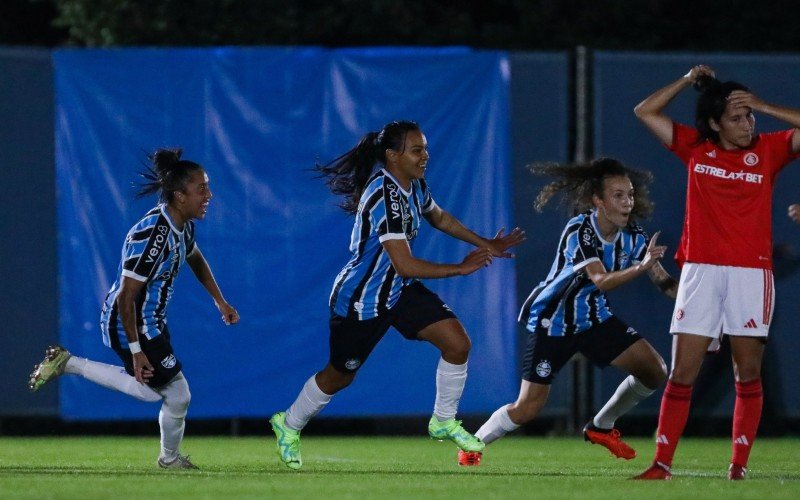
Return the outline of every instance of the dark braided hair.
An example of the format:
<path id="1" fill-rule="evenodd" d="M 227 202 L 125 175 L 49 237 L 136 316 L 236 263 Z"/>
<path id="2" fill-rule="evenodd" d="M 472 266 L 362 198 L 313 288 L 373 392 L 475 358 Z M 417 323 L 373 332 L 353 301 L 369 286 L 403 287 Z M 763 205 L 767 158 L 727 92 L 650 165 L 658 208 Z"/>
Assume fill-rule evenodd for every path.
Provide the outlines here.
<path id="1" fill-rule="evenodd" d="M 634 206 L 631 213 L 632 219 L 648 219 L 652 212 L 653 206 L 647 187 L 652 180 L 652 173 L 629 168 L 617 160 L 610 158 L 599 158 L 588 162 L 569 164 L 547 163 L 538 163 L 527 166 L 534 175 L 555 177 L 558 179 L 543 187 L 537 196 L 533 207 L 540 213 L 555 194 L 560 195 L 560 204 L 568 206 L 575 214 L 593 209 L 592 195 L 603 197 L 604 179 L 621 176 L 628 177 L 634 189 Z"/>
<path id="2" fill-rule="evenodd" d="M 147 181 L 142 184 L 137 194 L 137 199 L 158 191 L 160 201 L 169 203 L 173 201 L 175 191 L 183 191 L 191 176 L 197 170 L 203 171 L 203 166 L 188 160 L 181 160 L 182 148 L 174 149 L 158 149 L 147 157 L 150 163 L 145 165 L 145 170 L 139 173 Z"/>
<path id="3" fill-rule="evenodd" d="M 695 118 L 695 125 L 699 133 L 699 142 L 709 140 L 715 143 L 719 143 L 719 133 L 710 127 L 709 118 L 718 123 L 725 111 L 727 104 L 727 98 L 733 90 L 751 91 L 746 85 L 733 81 L 722 82 L 709 75 L 701 75 L 696 80 L 693 87 L 701 93 L 697 103 Z"/>
<path id="4" fill-rule="evenodd" d="M 404 151 L 406 135 L 410 131 L 419 131 L 419 125 L 412 121 L 394 121 L 387 124 L 379 131 L 366 133 L 355 147 L 327 164 L 315 164 L 314 170 L 318 172 L 321 177 L 326 177 L 326 183 L 334 194 L 345 196 L 345 200 L 339 205 L 342 209 L 351 214 L 356 214 L 360 198 L 373 172 L 375 164 L 386 165 L 385 151 L 389 149 L 400 152 Z"/>

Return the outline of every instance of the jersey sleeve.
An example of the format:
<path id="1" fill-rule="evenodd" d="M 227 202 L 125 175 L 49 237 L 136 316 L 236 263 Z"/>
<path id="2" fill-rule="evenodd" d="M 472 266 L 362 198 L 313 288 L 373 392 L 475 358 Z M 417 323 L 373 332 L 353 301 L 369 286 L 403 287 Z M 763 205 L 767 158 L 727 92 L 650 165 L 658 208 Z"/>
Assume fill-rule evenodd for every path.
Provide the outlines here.
<path id="1" fill-rule="evenodd" d="M 693 147 L 698 141 L 699 136 L 696 129 L 674 122 L 673 123 L 673 140 L 671 145 L 667 145 L 667 148 L 680 158 L 688 168 L 689 159 L 690 159 Z"/>
<path id="2" fill-rule="evenodd" d="M 123 256 L 122 275 L 139 281 L 144 282 L 151 278 L 153 272 L 159 265 L 163 259 L 168 247 L 168 237 L 170 230 L 168 223 L 163 217 L 158 217 L 154 223 L 149 224 L 145 223 L 135 226 L 129 233 L 124 245 Z"/>
<path id="3" fill-rule="evenodd" d="M 436 202 L 433 199 L 429 188 L 426 181 L 424 179 L 420 179 L 419 182 L 422 196 L 421 197 L 422 202 L 421 207 L 423 214 L 428 213 L 435 209 L 437 206 Z"/>
<path id="4" fill-rule="evenodd" d="M 568 249 L 571 247 L 573 270 L 577 272 L 585 267 L 592 262 L 602 262 L 598 253 L 599 240 L 589 217 L 587 216 L 579 228 L 576 235 L 577 241 L 573 241 L 571 245 L 568 244 Z"/>
<path id="5" fill-rule="evenodd" d="M 796 158 L 800 157 L 800 153 L 795 153 L 791 150 L 792 146 L 792 139 L 796 129 L 790 129 L 771 133 L 760 134 L 760 140 L 764 142 L 769 151 L 769 155 L 774 159 L 771 163 L 775 172 L 779 171 L 790 162 Z"/>
<path id="6" fill-rule="evenodd" d="M 403 226 L 403 211 L 400 187 L 390 179 L 384 178 L 381 198 L 375 205 L 374 209 L 371 213 L 371 217 L 374 222 L 381 243 L 391 239 L 406 239 L 405 232 Z"/>

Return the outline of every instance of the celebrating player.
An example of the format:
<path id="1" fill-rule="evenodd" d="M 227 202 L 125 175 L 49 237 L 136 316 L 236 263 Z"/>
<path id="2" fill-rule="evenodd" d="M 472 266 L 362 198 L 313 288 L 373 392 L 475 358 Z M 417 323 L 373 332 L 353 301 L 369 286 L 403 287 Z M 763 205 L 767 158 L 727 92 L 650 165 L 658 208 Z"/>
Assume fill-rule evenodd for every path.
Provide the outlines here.
<path id="1" fill-rule="evenodd" d="M 706 351 L 715 349 L 722 334 L 729 336 L 733 360 L 736 394 L 733 422 L 732 454 L 728 474 L 730 480 L 744 479 L 749 456 L 756 435 L 762 408 L 761 364 L 773 311 L 774 295 L 772 267 L 771 214 L 773 184 L 777 173 L 800 152 L 800 111 L 764 102 L 739 82 L 718 82 L 709 66 L 697 65 L 685 75 L 649 96 L 634 108 L 636 115 L 652 133 L 686 165 L 689 175 L 684 228 L 676 259 L 682 266 L 679 291 L 669 332 L 674 335 L 672 369 L 661 403 L 654 461 L 649 469 L 637 477 L 641 479 L 669 479 L 674 454 L 688 417 L 692 390 Z M 694 128 L 675 123 L 663 111 L 678 93 L 693 85 L 701 92 L 697 105 Z M 788 122 L 793 128 L 773 133 L 754 134 L 754 111 Z"/>
<path id="2" fill-rule="evenodd" d="M 239 320 L 238 312 L 224 299 L 207 262 L 195 241 L 194 219 L 203 220 L 212 196 L 207 175 L 201 165 L 181 158 L 181 150 L 159 149 L 151 157 L 153 167 L 143 174 L 148 181 L 139 192 L 139 196 L 159 192 L 161 203 L 152 209 L 130 229 L 124 243 L 117 278 L 107 295 L 102 309 L 101 324 L 104 344 L 113 349 L 123 362 L 124 369 L 71 355 L 67 350 L 59 346 L 49 348 L 44 359 L 30 376 L 29 386 L 34 392 L 49 381 L 65 373 L 78 375 L 107 388 L 119 391 L 146 402 L 162 402 L 159 418 L 161 447 L 157 463 L 160 468 L 196 469 L 189 458 L 179 453 L 191 396 L 188 384 L 181 370 L 182 365 L 174 354 L 167 325 L 166 310 L 180 266 L 186 260 L 199 281 L 212 297 L 226 324 L 236 324 Z"/>
<path id="3" fill-rule="evenodd" d="M 555 181 L 544 187 L 537 198 L 536 209 L 540 210 L 557 192 L 573 208 L 582 213 L 570 219 L 561 235 L 555 259 L 547 278 L 536 287 L 523 305 L 519 319 L 530 332 L 524 357 L 520 392 L 517 400 L 496 410 L 475 435 L 487 445 L 535 418 L 547 400 L 554 377 L 562 367 L 576 352 L 580 352 L 600 367 L 611 365 L 629 374 L 606 404 L 583 429 L 586 441 L 604 446 L 616 456 L 630 460 L 636 456 L 635 451 L 620 439 L 620 432 L 614 427 L 616 420 L 653 392 L 666 378 L 666 367 L 662 359 L 649 343 L 610 310 L 606 292 L 629 282 L 646 272 L 654 283 L 668 296 L 675 298 L 677 283 L 661 266 L 659 259 L 663 257 L 666 247 L 657 245 L 658 232 L 650 239 L 634 220 L 648 217 L 652 209 L 646 187 L 651 175 L 625 167 L 616 159 L 602 158 L 586 163 L 574 165 L 540 164 L 531 168 L 535 174 L 557 177 Z M 480 465 L 481 452 L 459 451 L 459 464 L 464 465 Z"/>
<path id="4" fill-rule="evenodd" d="M 519 227 L 504 236 L 502 228 L 492 240 L 480 237 L 435 203 L 424 178 L 429 158 L 426 139 L 416 122 L 401 121 L 388 123 L 380 131 L 367 133 L 355 147 L 330 163 L 316 166 L 333 192 L 346 196 L 341 208 L 355 216 L 350 245 L 352 256 L 335 280 L 330 298 L 330 357 L 327 366 L 308 379 L 294 403 L 285 411 L 272 415 L 270 422 L 276 435 L 279 457 L 289 468 L 298 469 L 302 466 L 299 436 L 308 421 L 326 406 L 334 394 L 348 386 L 373 349 L 392 325 L 406 338 L 430 342 L 441 351 L 436 377 L 436 395 L 433 414 L 428 425 L 429 436 L 439 440 L 450 439 L 462 450 L 481 451 L 485 444 L 464 430 L 455 416 L 466 378 L 470 340 L 462 324 L 437 295 L 426 288 L 418 279 L 468 275 L 491 263 L 493 257 L 511 257 L 507 250 L 525 240 Z M 416 258 L 411 250 L 423 217 L 437 230 L 478 247 L 457 264 L 439 264 Z M 384 166 L 375 172 L 376 163 Z"/>

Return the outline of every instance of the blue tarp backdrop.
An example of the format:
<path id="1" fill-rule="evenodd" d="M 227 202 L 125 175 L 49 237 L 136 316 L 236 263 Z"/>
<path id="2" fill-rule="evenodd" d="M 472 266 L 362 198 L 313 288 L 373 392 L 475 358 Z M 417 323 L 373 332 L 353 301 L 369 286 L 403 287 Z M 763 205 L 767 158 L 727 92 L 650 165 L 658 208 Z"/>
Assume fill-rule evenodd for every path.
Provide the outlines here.
<path id="1" fill-rule="evenodd" d="M 363 134 L 397 118 L 418 120 L 429 140 L 431 161 L 427 176 L 436 202 L 483 236 L 511 223 L 508 63 L 505 53 L 459 49 L 315 49 L 221 48 L 215 49 L 55 51 L 60 340 L 76 354 L 119 365 L 116 355 L 102 344 L 98 324 L 100 305 L 116 273 L 125 233 L 157 200 L 134 200 L 136 175 L 147 152 L 157 147 L 183 146 L 184 156 L 206 166 L 214 195 L 207 218 L 197 224 L 197 239 L 226 297 L 241 312 L 241 324 L 225 328 L 213 303 L 187 267 L 180 274 L 168 316 L 174 344 L 193 393 L 190 417 L 265 416 L 288 407 L 306 379 L 328 361 L 327 301 L 332 280 L 346 261 L 352 219 L 336 207 L 337 200 L 309 170 L 316 160 L 327 161 L 354 146 Z M 516 305 L 513 263 L 505 261 L 467 277 L 427 282 L 459 315 L 474 341 L 469 375 L 461 412 L 489 412 L 515 395 L 518 379 L 514 348 Z M 362 370 L 353 385 L 335 398 L 324 415 L 423 415 L 432 411 L 437 352 L 431 345 L 406 341 L 391 329 Z M 158 409 L 74 377 L 64 377 L 60 387 L 61 416 L 71 419 L 153 418 Z M 425 225 L 415 248 L 418 256 L 437 262 L 459 262 L 471 248 Z"/>

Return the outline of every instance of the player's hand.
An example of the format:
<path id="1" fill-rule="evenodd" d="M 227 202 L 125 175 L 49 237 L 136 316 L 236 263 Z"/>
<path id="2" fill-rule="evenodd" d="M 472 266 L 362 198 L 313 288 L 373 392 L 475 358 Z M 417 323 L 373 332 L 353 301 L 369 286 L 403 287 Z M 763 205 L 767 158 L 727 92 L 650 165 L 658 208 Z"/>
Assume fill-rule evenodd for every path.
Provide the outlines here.
<path id="1" fill-rule="evenodd" d="M 665 254 L 667 247 L 663 246 L 657 245 L 657 240 L 660 234 L 660 231 L 656 231 L 650 240 L 645 257 L 639 265 L 642 270 L 647 270 L 653 267 Z"/>
<path id="2" fill-rule="evenodd" d="M 477 248 L 468 254 L 458 266 L 461 275 L 467 275 L 472 273 L 483 267 L 490 265 L 492 261 L 492 255 L 489 249 L 485 248 Z"/>
<path id="3" fill-rule="evenodd" d="M 240 318 L 238 311 L 232 306 L 226 302 L 221 303 L 216 305 L 222 315 L 222 320 L 226 325 L 230 325 L 238 323 Z"/>
<path id="4" fill-rule="evenodd" d="M 739 90 L 735 90 L 730 93 L 726 99 L 728 103 L 733 109 L 748 108 L 755 111 L 762 111 L 767 104 L 750 92 Z"/>
<path id="5" fill-rule="evenodd" d="M 693 84 L 695 84 L 699 76 L 704 75 L 709 76 L 713 78 L 715 75 L 713 69 L 706 65 L 697 65 L 691 68 L 687 74 L 683 77 L 688 79 Z"/>
<path id="6" fill-rule="evenodd" d="M 154 369 L 152 365 L 149 361 L 144 352 L 139 352 L 132 355 L 133 359 L 133 369 L 136 382 L 145 383 L 153 376 Z"/>
<path id="7" fill-rule="evenodd" d="M 800 223 L 800 204 L 793 204 L 788 207 L 788 215 L 791 219 L 797 223 Z"/>
<path id="8" fill-rule="evenodd" d="M 510 248 L 518 245 L 526 239 L 525 231 L 517 227 L 504 236 L 505 227 L 502 227 L 496 234 L 493 239 L 489 240 L 489 245 L 488 247 L 493 257 L 509 258 L 513 258 L 514 254 L 506 251 Z"/>

